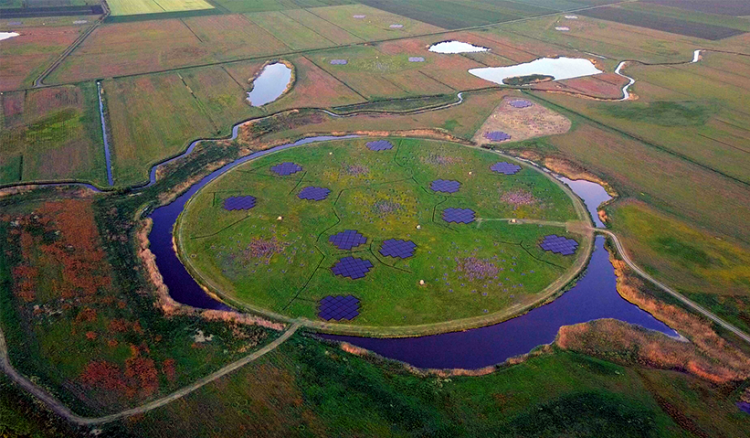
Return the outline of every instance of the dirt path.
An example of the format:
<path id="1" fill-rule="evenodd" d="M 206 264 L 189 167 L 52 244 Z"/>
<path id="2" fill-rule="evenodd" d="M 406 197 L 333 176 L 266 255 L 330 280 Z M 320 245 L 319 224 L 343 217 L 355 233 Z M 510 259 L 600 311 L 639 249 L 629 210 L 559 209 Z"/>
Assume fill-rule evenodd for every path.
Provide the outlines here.
<path id="1" fill-rule="evenodd" d="M 634 263 L 630 258 L 618 237 L 611 231 L 604 229 L 595 229 L 595 231 L 609 236 L 614 242 L 618 252 L 627 265 L 643 278 L 649 281 L 687 306 L 697 312 L 729 331 L 733 333 L 750 344 L 750 335 L 724 320 L 707 309 L 698 304 L 661 282 L 652 277 Z"/>
<path id="2" fill-rule="evenodd" d="M 138 414 L 142 414 L 167 404 L 193 392 L 198 389 L 254 361 L 272 351 L 291 337 L 301 325 L 295 322 L 279 337 L 270 343 L 239 360 L 229 364 L 215 372 L 189 385 L 178 390 L 171 394 L 138 407 L 122 411 L 118 413 L 96 418 L 78 416 L 45 390 L 18 372 L 10 363 L 8 357 L 7 345 L 2 331 L 0 328 L 0 369 L 8 375 L 14 382 L 40 400 L 53 412 L 74 424 L 85 426 L 100 425 Z"/>

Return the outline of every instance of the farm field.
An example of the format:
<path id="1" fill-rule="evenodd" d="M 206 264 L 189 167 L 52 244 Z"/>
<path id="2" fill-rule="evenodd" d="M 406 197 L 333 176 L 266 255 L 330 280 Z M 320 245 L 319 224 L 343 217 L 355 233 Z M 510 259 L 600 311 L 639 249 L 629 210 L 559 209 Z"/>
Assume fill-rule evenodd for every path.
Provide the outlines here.
<path id="1" fill-rule="evenodd" d="M 156 14 L 166 12 L 174 12 L 213 9 L 213 5 L 205 0 L 109 0 L 108 4 L 113 16 L 121 16 L 145 14 Z"/>
<path id="2" fill-rule="evenodd" d="M 106 175 L 101 126 L 99 118 L 96 86 L 93 82 L 76 86 L 67 86 L 42 89 L 25 92 L 5 92 L 0 97 L 0 121 L 2 121 L 0 133 L 0 184 L 5 185 L 13 183 L 34 181 L 81 180 L 102 185 L 106 184 Z"/>
<path id="3" fill-rule="evenodd" d="M 9 91 L 30 85 L 37 76 L 78 37 L 86 26 L 70 26 L 70 21 L 66 21 L 67 26 L 35 27 L 18 29 L 19 36 L 0 42 L 0 57 L 2 61 L 0 65 L 0 91 Z"/>

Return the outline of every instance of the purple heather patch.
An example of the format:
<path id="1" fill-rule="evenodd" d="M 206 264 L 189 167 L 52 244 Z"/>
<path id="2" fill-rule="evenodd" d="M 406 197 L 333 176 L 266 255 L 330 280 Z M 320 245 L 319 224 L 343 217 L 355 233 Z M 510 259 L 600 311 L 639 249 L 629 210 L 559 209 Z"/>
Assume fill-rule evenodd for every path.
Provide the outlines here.
<path id="1" fill-rule="evenodd" d="M 501 200 L 506 203 L 518 207 L 518 206 L 534 204 L 536 200 L 533 195 L 529 192 L 524 190 L 519 189 L 514 191 L 506 192 L 501 196 Z"/>
<path id="2" fill-rule="evenodd" d="M 279 241 L 273 236 L 271 239 L 253 238 L 243 252 L 243 256 L 253 259 L 259 259 L 263 260 L 265 264 L 269 264 L 273 255 L 283 252 L 284 249 L 287 245 Z"/>
<path id="3" fill-rule="evenodd" d="M 382 201 L 378 201 L 373 204 L 373 210 L 376 214 L 380 215 L 384 215 L 394 213 L 403 209 L 402 205 L 398 203 L 388 200 L 384 200 Z"/>
<path id="4" fill-rule="evenodd" d="M 487 278 L 492 278 L 496 277 L 499 271 L 498 267 L 489 259 L 479 259 L 475 257 L 468 257 L 460 260 L 457 269 L 465 274 L 465 276 L 470 280 L 483 280 Z"/>
<path id="5" fill-rule="evenodd" d="M 369 173 L 369 169 L 367 167 L 359 165 L 348 165 L 350 166 L 346 166 L 345 171 L 348 175 L 357 176 L 357 175 L 361 175 Z"/>

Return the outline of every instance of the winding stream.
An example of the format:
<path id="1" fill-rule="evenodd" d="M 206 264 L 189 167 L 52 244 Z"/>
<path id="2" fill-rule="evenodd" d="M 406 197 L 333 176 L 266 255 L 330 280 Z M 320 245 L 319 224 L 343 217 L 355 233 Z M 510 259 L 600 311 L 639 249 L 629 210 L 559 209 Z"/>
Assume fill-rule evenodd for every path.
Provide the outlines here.
<path id="1" fill-rule="evenodd" d="M 622 92 L 623 96 L 619 101 L 624 101 L 630 99 L 631 95 L 629 92 L 629 88 L 637 81 L 635 79 L 622 73 L 622 70 L 625 66 L 628 61 L 621 61 L 617 66 L 614 73 L 624 78 L 628 79 L 628 83 L 622 88 Z M 700 59 L 700 55 L 703 50 L 702 49 L 698 49 L 694 51 L 692 60 L 687 62 L 679 63 L 674 64 L 676 65 L 697 63 Z"/>

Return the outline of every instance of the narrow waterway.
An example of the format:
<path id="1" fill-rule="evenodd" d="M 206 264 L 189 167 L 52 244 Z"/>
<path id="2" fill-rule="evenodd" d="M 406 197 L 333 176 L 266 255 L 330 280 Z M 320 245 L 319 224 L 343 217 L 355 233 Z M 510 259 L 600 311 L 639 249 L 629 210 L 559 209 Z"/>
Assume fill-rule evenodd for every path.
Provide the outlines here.
<path id="1" fill-rule="evenodd" d="M 106 121 L 103 103 L 102 94 L 101 82 L 97 80 L 97 89 L 98 101 L 103 139 L 108 185 L 113 186 L 114 185 L 113 181 L 112 168 L 111 156 L 107 132 Z"/>

